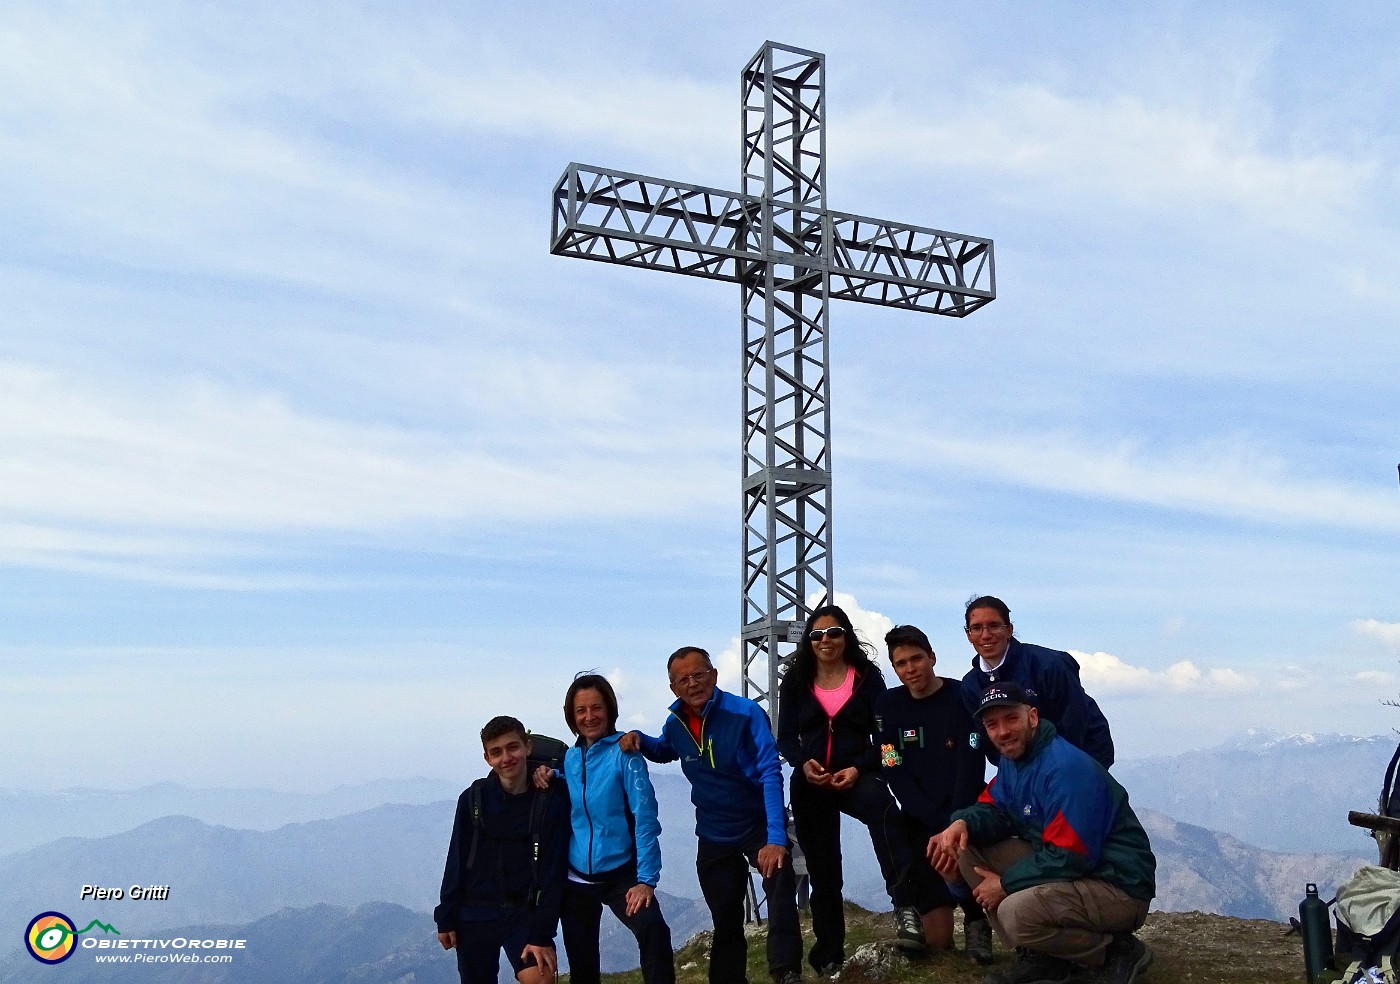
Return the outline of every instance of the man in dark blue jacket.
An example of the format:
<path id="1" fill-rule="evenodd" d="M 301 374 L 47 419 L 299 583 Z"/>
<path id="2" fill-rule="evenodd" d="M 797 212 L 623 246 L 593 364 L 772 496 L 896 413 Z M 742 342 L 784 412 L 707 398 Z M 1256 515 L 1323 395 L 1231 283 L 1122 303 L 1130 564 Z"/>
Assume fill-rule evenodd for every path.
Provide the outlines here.
<path id="1" fill-rule="evenodd" d="M 970 671 L 964 676 L 961 686 L 962 701 L 969 714 L 975 714 L 982 693 L 993 683 L 1014 683 L 1031 692 L 1040 717 L 1053 723 L 1060 736 L 1091 756 L 1108 770 L 1114 762 L 1114 748 L 1108 724 L 1096 701 L 1086 693 L 1081 683 L 1079 665 L 1069 653 L 1023 643 L 1014 637 L 1014 629 L 1006 603 L 993 596 L 981 596 L 969 601 L 965 610 L 965 631 L 976 652 Z M 980 742 L 989 761 L 995 766 L 1000 757 L 983 729 Z"/>
<path id="2" fill-rule="evenodd" d="M 709 974 L 710 984 L 746 984 L 747 945 L 743 927 L 744 901 L 750 863 L 759 870 L 768 904 L 769 931 L 767 949 L 769 971 L 776 984 L 796 984 L 800 979 L 802 945 L 786 831 L 781 767 L 769 720 L 755 701 L 717 689 L 717 675 L 707 651 L 696 647 L 682 647 L 668 658 L 669 683 L 676 698 L 658 739 L 632 731 L 620 741 L 624 751 L 639 747 L 645 758 L 658 763 L 680 759 L 683 772 L 692 785 L 692 801 L 696 809 L 697 867 L 700 884 L 714 927 Z"/>
<path id="3" fill-rule="evenodd" d="M 550 984 L 558 968 L 554 941 L 566 871 L 570 825 L 568 791 L 561 782 L 556 789 L 538 790 L 529 782 L 527 762 L 531 742 L 522 723 L 513 717 L 499 716 L 491 719 L 481 731 L 485 759 L 493 771 L 459 796 L 441 887 L 440 902 L 433 913 L 442 947 L 455 950 L 462 984 L 496 984 L 500 954 L 503 950 L 521 984 Z"/>

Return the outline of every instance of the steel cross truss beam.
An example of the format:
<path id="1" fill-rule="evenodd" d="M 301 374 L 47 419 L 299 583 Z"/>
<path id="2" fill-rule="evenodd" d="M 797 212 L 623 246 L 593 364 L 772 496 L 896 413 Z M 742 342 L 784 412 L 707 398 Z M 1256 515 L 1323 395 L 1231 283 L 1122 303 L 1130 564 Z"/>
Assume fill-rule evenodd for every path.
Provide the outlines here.
<path id="1" fill-rule="evenodd" d="M 742 301 L 742 555 L 741 634 L 744 648 L 742 692 L 765 704 L 776 726 L 778 686 L 813 598 L 832 597 L 828 307 L 831 300 L 846 300 L 962 317 L 995 299 L 992 240 L 826 209 L 824 55 L 768 42 L 753 57 L 741 73 L 741 191 L 729 191 L 573 163 L 554 189 L 551 253 L 738 283 Z"/>
<path id="2" fill-rule="evenodd" d="M 555 188 L 551 253 L 731 282 L 742 282 L 751 265 L 764 262 L 764 252 L 749 245 L 761 228 L 762 199 L 739 193 L 574 163 L 570 164 Z M 825 209 L 794 209 L 798 231 L 774 230 L 775 256 L 808 270 L 829 273 L 828 297 L 962 317 L 995 298 L 992 240 Z M 808 289 L 815 297 L 823 286 L 817 282 Z"/>

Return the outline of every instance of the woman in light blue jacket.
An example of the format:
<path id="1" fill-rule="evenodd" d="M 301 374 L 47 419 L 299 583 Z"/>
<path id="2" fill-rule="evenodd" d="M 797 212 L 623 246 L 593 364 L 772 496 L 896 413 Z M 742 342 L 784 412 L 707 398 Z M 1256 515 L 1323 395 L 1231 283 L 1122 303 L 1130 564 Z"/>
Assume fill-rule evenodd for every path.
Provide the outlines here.
<path id="1" fill-rule="evenodd" d="M 603 676 L 589 672 L 576 677 L 567 692 L 564 708 L 567 725 L 579 739 L 565 756 L 564 773 L 570 794 L 572 830 L 569 852 L 569 871 L 561 908 L 561 926 L 573 984 L 598 984 L 600 975 L 599 934 L 602 906 L 606 904 L 637 939 L 644 984 L 675 984 L 671 935 L 654 894 L 661 867 L 657 803 L 645 761 L 639 753 L 623 753 L 618 746 L 618 702 L 612 686 Z"/>

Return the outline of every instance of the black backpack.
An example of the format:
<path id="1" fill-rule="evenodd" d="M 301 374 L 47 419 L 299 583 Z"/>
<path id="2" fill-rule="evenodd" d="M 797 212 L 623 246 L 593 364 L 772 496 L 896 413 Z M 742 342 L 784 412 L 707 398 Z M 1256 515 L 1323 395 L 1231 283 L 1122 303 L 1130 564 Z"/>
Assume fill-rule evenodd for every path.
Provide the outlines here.
<path id="1" fill-rule="evenodd" d="M 562 740 L 539 734 L 529 734 L 531 749 L 527 759 L 527 774 L 532 774 L 538 765 L 545 765 L 557 771 L 562 770 L 564 758 L 568 747 Z M 541 831 L 554 785 L 552 784 L 535 797 L 530 814 L 529 827 L 529 836 L 531 847 L 531 877 L 538 896 L 539 874 L 539 864 L 541 852 Z M 470 871 L 475 863 L 477 847 L 482 835 L 482 785 L 484 779 L 473 783 L 468 790 L 473 829 L 472 843 L 465 864 L 466 870 Z"/>
<path id="2" fill-rule="evenodd" d="M 561 740 L 545 735 L 532 733 L 528 736 L 531 746 L 528 762 L 532 772 L 534 768 L 542 764 L 547 766 L 556 771 L 562 771 L 564 758 L 569 746 Z"/>

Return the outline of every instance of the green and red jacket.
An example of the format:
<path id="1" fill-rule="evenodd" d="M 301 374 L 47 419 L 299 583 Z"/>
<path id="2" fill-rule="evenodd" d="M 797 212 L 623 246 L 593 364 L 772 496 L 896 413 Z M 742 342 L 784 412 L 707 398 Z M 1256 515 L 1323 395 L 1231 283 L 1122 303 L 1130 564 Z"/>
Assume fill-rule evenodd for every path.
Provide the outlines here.
<path id="1" fill-rule="evenodd" d="M 973 846 L 986 846 L 1015 836 L 1029 843 L 1034 852 L 1001 874 L 1002 887 L 1009 894 L 1044 883 L 1093 878 L 1113 883 L 1134 898 L 1150 901 L 1155 895 L 1155 859 L 1146 833 L 1129 804 L 1127 792 L 1098 762 L 1057 734 L 1054 725 L 1042 719 L 1023 757 L 1015 761 L 1002 757 L 997 775 L 975 805 L 952 813 L 952 820 L 965 820 Z"/>

